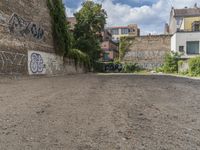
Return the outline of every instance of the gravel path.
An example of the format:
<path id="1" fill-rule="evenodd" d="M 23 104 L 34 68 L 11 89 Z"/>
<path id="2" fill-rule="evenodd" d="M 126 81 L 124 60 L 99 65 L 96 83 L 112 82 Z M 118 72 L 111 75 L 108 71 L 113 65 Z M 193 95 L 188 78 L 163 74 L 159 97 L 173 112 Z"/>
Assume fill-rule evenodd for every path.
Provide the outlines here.
<path id="1" fill-rule="evenodd" d="M 200 81 L 174 77 L 164 76 L 109 75 L 101 75 L 89 74 L 87 75 L 75 75 L 60 77 L 29 79 L 10 80 L 0 79 L 0 150 L 200 150 Z"/>

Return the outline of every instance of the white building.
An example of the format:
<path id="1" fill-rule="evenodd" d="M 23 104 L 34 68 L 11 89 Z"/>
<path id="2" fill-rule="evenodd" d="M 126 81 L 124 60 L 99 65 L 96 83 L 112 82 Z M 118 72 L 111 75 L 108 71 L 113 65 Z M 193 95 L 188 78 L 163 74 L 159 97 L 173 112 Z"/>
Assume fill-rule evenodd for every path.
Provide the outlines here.
<path id="1" fill-rule="evenodd" d="M 179 52 L 179 53 L 183 54 L 182 58 L 189 58 L 200 54 L 200 32 L 177 32 L 172 36 L 171 41 L 171 50 L 175 52 Z"/>
<path id="2" fill-rule="evenodd" d="M 168 34 L 172 34 L 171 43 L 171 50 L 174 52 L 178 52 L 182 54 L 182 58 L 190 58 L 196 56 L 200 54 L 200 8 L 199 8 L 196 3 L 194 8 L 192 8 L 176 9 L 172 8 L 170 19 L 169 28 L 165 30 L 168 31 Z"/>

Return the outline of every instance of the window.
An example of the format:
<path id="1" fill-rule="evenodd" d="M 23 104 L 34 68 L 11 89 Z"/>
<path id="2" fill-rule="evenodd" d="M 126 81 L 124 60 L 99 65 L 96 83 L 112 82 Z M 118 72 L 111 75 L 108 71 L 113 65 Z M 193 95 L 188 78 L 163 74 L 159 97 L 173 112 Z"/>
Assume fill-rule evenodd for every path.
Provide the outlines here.
<path id="1" fill-rule="evenodd" d="M 112 35 L 119 35 L 119 29 L 112 29 L 111 31 Z"/>
<path id="2" fill-rule="evenodd" d="M 196 31 L 200 31 L 200 25 L 199 24 L 195 24 L 193 27 L 193 30 Z"/>
<path id="3" fill-rule="evenodd" d="M 187 54 L 199 54 L 200 50 L 199 49 L 199 41 L 190 41 L 188 42 L 187 43 Z"/>
<path id="4" fill-rule="evenodd" d="M 179 52 L 184 52 L 184 46 L 179 46 Z"/>
<path id="5" fill-rule="evenodd" d="M 103 59 L 106 61 L 110 60 L 109 59 L 109 53 L 104 53 L 103 55 Z"/>
<path id="6" fill-rule="evenodd" d="M 134 31 L 135 33 L 135 29 L 129 29 L 129 32 L 133 33 Z"/>
<path id="7" fill-rule="evenodd" d="M 193 22 L 192 26 L 192 30 L 195 31 L 200 31 L 200 21 L 196 21 L 194 22 Z"/>
<path id="8" fill-rule="evenodd" d="M 122 28 L 121 30 L 121 34 L 129 34 L 129 29 L 127 28 Z"/>

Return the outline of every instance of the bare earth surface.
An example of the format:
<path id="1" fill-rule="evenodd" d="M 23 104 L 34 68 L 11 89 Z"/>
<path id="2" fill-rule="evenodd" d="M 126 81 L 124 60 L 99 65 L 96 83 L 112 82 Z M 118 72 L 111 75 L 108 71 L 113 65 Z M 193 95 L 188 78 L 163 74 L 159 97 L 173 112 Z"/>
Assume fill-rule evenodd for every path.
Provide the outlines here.
<path id="1" fill-rule="evenodd" d="M 200 81 L 173 77 L 161 76 L 112 75 L 99 75 L 89 74 L 87 75 L 74 75 L 59 77 L 31 79 L 10 80 L 0 79 L 0 150 L 200 150 Z"/>

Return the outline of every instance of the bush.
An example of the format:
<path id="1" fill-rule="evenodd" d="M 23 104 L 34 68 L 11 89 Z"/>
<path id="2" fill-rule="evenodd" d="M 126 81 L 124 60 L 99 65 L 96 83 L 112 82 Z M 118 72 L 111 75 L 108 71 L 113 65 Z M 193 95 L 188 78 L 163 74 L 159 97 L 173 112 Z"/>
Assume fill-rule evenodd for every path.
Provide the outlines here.
<path id="1" fill-rule="evenodd" d="M 123 66 L 123 72 L 126 73 L 131 73 L 139 71 L 140 69 L 137 63 L 125 63 Z"/>
<path id="2" fill-rule="evenodd" d="M 191 58 L 189 61 L 189 74 L 192 76 L 200 76 L 200 57 L 198 56 L 199 57 Z"/>
<path id="3" fill-rule="evenodd" d="M 180 58 L 180 55 L 177 53 L 170 53 L 166 54 L 166 55 L 164 59 L 164 63 L 161 69 L 159 70 L 161 70 L 165 73 L 178 73 L 178 62 Z"/>
<path id="4" fill-rule="evenodd" d="M 105 69 L 105 64 L 102 62 L 97 61 L 93 64 L 93 68 L 94 72 L 105 72 L 104 67 Z"/>
<path id="5" fill-rule="evenodd" d="M 78 64 L 83 64 L 85 68 L 90 68 L 90 60 L 88 55 L 77 49 L 70 49 L 68 53 L 68 57 L 72 59 L 74 59 L 75 63 L 76 68 Z"/>

